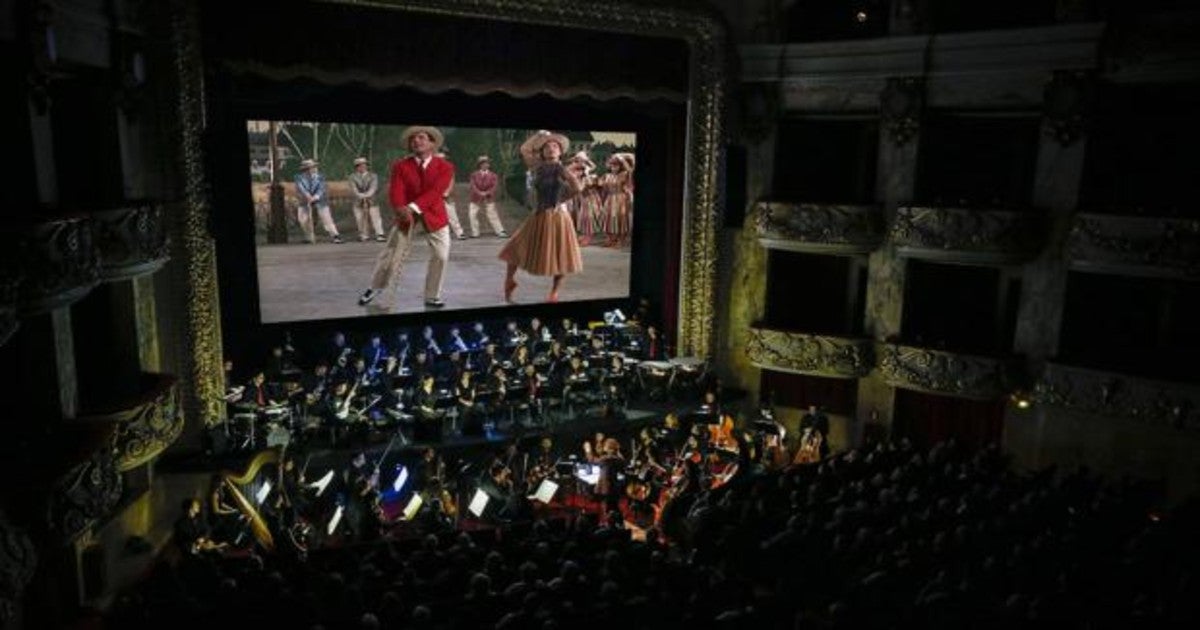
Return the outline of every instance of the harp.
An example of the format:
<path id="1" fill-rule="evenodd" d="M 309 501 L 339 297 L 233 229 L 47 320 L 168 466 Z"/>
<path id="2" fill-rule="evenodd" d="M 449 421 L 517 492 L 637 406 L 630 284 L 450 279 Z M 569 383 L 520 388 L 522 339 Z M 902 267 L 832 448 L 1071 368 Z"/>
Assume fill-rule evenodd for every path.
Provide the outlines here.
<path id="1" fill-rule="evenodd" d="M 280 459 L 280 450 L 273 448 L 258 453 L 251 459 L 242 473 L 228 471 L 222 472 L 222 482 L 240 511 L 245 517 L 253 536 L 262 547 L 268 551 L 274 551 L 274 539 L 261 510 L 273 492 L 280 491 L 272 486 L 278 485 L 278 467 Z"/>

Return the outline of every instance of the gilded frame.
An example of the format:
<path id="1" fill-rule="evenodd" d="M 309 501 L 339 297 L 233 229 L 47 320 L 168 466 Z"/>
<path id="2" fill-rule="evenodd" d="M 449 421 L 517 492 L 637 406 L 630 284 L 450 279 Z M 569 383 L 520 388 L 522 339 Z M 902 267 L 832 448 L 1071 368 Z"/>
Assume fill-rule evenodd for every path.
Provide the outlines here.
<path id="1" fill-rule="evenodd" d="M 689 48 L 689 77 L 687 109 L 676 348 L 677 355 L 710 357 L 714 348 L 719 211 L 719 166 L 722 162 L 725 102 L 727 94 L 727 37 L 724 24 L 711 12 L 679 7 L 645 6 L 622 1 L 599 6 L 555 0 L 320 0 L 327 2 L 424 14 L 530 23 L 685 40 Z M 174 223 L 174 236 L 186 275 L 186 322 L 182 392 L 186 414 L 209 425 L 223 417 L 222 347 L 215 247 L 208 230 L 210 212 L 202 146 L 204 119 L 204 80 L 196 2 L 175 0 L 171 28 L 174 68 L 179 89 L 176 106 L 180 153 L 180 174 L 185 181 L 182 217 Z"/>

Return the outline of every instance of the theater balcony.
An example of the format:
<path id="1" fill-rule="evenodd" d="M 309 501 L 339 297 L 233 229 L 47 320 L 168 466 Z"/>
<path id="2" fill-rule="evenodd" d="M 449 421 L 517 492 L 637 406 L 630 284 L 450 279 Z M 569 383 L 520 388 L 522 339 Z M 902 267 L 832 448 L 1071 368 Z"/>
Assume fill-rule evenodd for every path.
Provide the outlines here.
<path id="1" fill-rule="evenodd" d="M 1074 219 L 1067 243 L 1070 266 L 1073 270 L 1145 277 L 1192 278 L 1200 277 L 1200 219 L 1098 214 L 1079 214 Z"/>
<path id="2" fill-rule="evenodd" d="M 160 205 L 145 203 L 132 203 L 123 207 L 91 213 L 96 226 L 96 241 L 101 260 L 100 275 L 106 281 L 115 281 L 129 279 L 153 273 L 162 267 L 169 259 L 167 233 L 163 209 Z"/>
<path id="3" fill-rule="evenodd" d="M 1143 424 L 1167 428 L 1195 430 L 1200 428 L 1200 385 L 1145 378 L 1121 373 L 1050 362 L 1046 364 L 1042 373 L 1034 388 L 1034 399 L 1037 403 L 1096 416 L 1131 419 Z"/>
<path id="4" fill-rule="evenodd" d="M 1041 223 L 1034 214 L 1024 211 L 982 209 L 955 207 L 900 206 L 888 233 L 900 256 L 950 263 L 982 265 L 1005 265 L 1021 263 L 1031 259 L 1037 254 L 1043 241 Z"/>
<path id="5" fill-rule="evenodd" d="M 868 254 L 879 246 L 884 237 L 882 209 L 877 205 L 831 204 L 819 203 L 793 203 L 773 201 L 763 201 L 756 204 L 754 221 L 759 242 L 765 248 L 820 254 L 845 255 Z"/>
<path id="6" fill-rule="evenodd" d="M 996 400 L 1007 394 L 1010 388 L 1012 366 L 1008 360 L 990 356 L 968 354 L 895 343 L 882 343 L 876 347 L 877 366 L 885 382 L 894 387 L 935 394 L 978 400 Z"/>
<path id="7" fill-rule="evenodd" d="M 760 324 L 751 327 L 745 350 L 750 362 L 756 366 L 765 369 L 814 376 L 837 378 L 859 378 L 869 373 L 873 366 L 873 353 L 872 342 L 867 338 L 808 334 L 775 329 Z"/>
<path id="8" fill-rule="evenodd" d="M 94 240 L 94 227 L 91 219 L 83 216 L 67 216 L 38 221 L 26 228 L 22 238 L 24 253 L 21 263 L 25 274 L 19 293 L 19 309 L 22 316 L 34 315 L 67 306 L 81 299 L 99 283 L 100 259 Z"/>

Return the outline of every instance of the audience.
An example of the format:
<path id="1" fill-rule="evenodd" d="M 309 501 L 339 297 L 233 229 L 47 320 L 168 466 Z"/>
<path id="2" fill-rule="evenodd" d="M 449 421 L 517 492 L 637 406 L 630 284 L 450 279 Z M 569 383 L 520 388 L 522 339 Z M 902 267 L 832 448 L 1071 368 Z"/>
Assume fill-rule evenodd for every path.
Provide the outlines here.
<path id="1" fill-rule="evenodd" d="M 314 552 L 307 558 L 190 556 L 159 566 L 158 573 L 120 601 L 110 616 L 112 627 L 169 627 L 181 618 L 200 627 L 375 628 L 656 628 L 686 626 L 736 628 L 936 628 L 1081 627 L 1180 625 L 1198 617 L 1197 512 L 1193 503 L 1159 515 L 1153 489 L 1127 481 L 1108 483 L 1086 471 L 1018 474 L 994 447 L 970 454 L 946 443 L 924 452 L 903 442 L 878 444 L 779 472 L 748 474 L 715 491 L 701 493 L 682 517 L 687 536 L 665 544 L 652 529 L 644 540 L 633 541 L 618 515 L 546 521 L 470 533 L 450 531 L 410 543 L 391 541 Z"/>

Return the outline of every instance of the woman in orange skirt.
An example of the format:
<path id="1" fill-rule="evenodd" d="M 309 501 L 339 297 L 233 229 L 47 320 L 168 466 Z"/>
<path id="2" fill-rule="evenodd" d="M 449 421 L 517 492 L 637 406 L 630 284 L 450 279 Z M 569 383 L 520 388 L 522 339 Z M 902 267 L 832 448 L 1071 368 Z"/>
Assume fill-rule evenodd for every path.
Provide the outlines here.
<path id="1" fill-rule="evenodd" d="M 582 271 L 582 259 L 570 211 L 570 202 L 581 190 L 582 165 L 575 163 L 568 167 L 560 160 L 569 143 L 564 136 L 540 130 L 520 147 L 521 154 L 533 173 L 533 212 L 512 235 L 499 254 L 499 258 L 507 263 L 504 291 L 506 302 L 512 302 L 516 287 L 515 274 L 518 268 L 532 275 L 552 276 L 552 285 L 546 301 L 553 303 L 558 301 L 558 294 L 565 275 Z"/>

